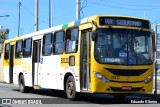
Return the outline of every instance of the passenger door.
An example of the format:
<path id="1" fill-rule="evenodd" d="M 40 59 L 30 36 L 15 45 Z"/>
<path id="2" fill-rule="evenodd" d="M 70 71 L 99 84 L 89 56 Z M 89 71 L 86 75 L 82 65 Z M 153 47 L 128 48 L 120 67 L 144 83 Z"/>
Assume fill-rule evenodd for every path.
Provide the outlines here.
<path id="1" fill-rule="evenodd" d="M 81 82 L 80 80 L 81 85 L 81 89 L 84 90 L 88 90 L 90 87 L 90 58 L 91 54 L 90 56 L 91 46 L 91 42 L 90 38 L 91 39 L 90 35 L 90 31 L 88 30 L 84 30 L 86 31 L 82 31 L 81 34 L 81 53 L 80 57 L 81 55 L 80 60 L 81 60 L 80 63 L 81 61 L 80 70 L 80 76 Z"/>
<path id="2" fill-rule="evenodd" d="M 32 84 L 35 85 L 39 85 L 40 84 L 39 77 L 40 79 L 39 74 L 40 59 L 41 45 L 41 39 L 37 40 L 34 40 L 33 43 L 33 48 L 32 63 Z"/>

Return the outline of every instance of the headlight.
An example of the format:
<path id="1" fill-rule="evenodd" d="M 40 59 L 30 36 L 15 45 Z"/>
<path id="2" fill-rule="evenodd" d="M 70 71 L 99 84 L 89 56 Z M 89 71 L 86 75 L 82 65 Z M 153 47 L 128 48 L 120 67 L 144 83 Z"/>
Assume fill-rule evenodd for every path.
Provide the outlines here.
<path id="1" fill-rule="evenodd" d="M 144 81 L 145 84 L 149 83 L 153 78 L 153 74 L 151 74 L 151 75 L 147 77 Z"/>
<path id="2" fill-rule="evenodd" d="M 106 83 L 109 83 L 110 82 L 109 79 L 108 79 L 100 73 L 96 72 L 94 72 L 94 76 L 99 79 Z"/>

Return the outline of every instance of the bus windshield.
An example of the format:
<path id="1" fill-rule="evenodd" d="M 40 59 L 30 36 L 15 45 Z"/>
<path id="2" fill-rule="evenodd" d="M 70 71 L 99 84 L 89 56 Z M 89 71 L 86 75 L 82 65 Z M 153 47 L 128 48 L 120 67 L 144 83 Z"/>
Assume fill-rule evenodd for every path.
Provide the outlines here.
<path id="1" fill-rule="evenodd" d="M 104 28 L 102 29 L 97 29 L 98 35 L 97 33 L 97 38 L 95 42 L 95 59 L 100 63 L 118 64 L 123 65 L 137 65 L 152 64 L 153 62 L 153 55 L 152 44 L 152 40 L 151 33 L 148 31 L 138 30 L 124 29 L 120 29 Z"/>

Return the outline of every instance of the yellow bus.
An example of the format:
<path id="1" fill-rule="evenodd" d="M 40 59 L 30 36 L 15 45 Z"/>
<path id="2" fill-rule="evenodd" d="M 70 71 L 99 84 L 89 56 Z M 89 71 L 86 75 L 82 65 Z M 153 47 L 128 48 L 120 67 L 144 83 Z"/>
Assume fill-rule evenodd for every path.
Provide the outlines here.
<path id="1" fill-rule="evenodd" d="M 26 92 L 33 89 L 45 88 L 50 89 L 64 90 L 68 99 L 73 100 L 77 97 L 79 93 L 95 93 L 112 94 L 118 97 L 123 97 L 129 94 L 152 92 L 153 78 L 153 69 L 154 71 L 153 60 L 152 39 L 151 32 L 150 21 L 144 19 L 132 17 L 123 16 L 105 15 L 96 15 L 98 16 L 93 16 L 76 21 L 54 27 L 29 34 L 17 37 L 13 39 L 6 40 L 4 44 L 3 65 L 4 82 L 18 84 L 21 92 Z"/>

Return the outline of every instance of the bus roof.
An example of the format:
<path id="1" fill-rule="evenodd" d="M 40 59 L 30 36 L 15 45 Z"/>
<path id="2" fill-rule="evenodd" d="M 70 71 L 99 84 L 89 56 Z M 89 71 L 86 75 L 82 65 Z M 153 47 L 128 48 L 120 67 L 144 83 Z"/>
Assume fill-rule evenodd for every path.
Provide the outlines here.
<path id="1" fill-rule="evenodd" d="M 23 38 L 23 39 L 39 35 L 43 35 L 44 34 L 53 32 L 64 29 L 69 28 L 76 26 L 77 26 L 84 23 L 91 22 L 94 20 L 95 20 L 100 17 L 117 17 L 128 18 L 132 18 L 136 19 L 150 21 L 145 19 L 129 16 L 124 16 L 110 15 L 96 15 L 94 16 L 93 16 L 85 18 L 75 21 L 74 21 L 64 24 L 52 27 L 53 28 L 49 28 L 35 32 L 28 34 L 17 37 L 12 39 L 6 40 L 6 42 L 8 42 L 12 40 L 13 41 L 14 40 L 18 40 Z"/>

